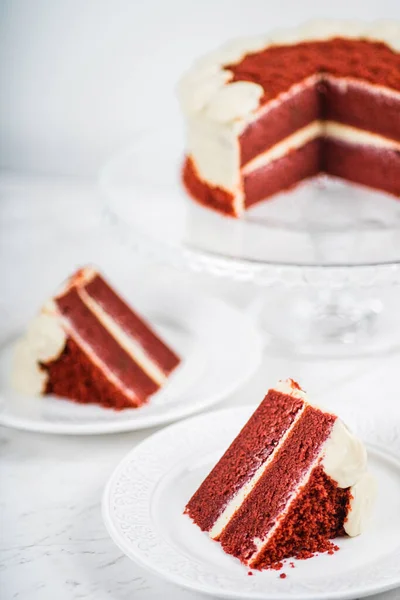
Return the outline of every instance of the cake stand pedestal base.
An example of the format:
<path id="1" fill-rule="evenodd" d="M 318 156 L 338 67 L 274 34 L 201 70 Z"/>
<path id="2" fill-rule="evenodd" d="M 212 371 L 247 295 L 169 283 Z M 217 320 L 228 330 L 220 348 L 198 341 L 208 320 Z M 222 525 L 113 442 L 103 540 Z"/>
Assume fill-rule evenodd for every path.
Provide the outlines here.
<path id="1" fill-rule="evenodd" d="M 265 333 L 266 339 L 266 347 L 286 353 L 305 356 L 338 357 L 349 356 L 353 357 L 384 353 L 400 348 L 400 313 L 396 308 L 399 304 L 399 298 L 392 294 L 386 298 L 381 295 L 377 296 L 366 294 L 357 296 L 354 290 L 329 291 L 304 289 L 297 290 L 269 290 L 257 296 L 250 306 L 250 311 Z"/>

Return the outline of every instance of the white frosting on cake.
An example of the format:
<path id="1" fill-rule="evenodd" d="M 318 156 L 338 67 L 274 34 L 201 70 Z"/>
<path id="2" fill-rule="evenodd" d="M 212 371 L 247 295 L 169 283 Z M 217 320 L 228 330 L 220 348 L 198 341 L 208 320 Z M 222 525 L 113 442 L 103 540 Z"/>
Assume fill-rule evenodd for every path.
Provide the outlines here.
<path id="1" fill-rule="evenodd" d="M 352 537 L 360 535 L 365 529 L 371 517 L 377 494 L 377 486 L 375 478 L 369 472 L 365 472 L 355 485 L 352 486 L 350 491 L 352 498 L 350 502 L 350 509 L 346 520 L 344 524 L 344 528 L 347 534 Z"/>
<path id="2" fill-rule="evenodd" d="M 277 385 L 274 386 L 273 390 L 299 399 L 310 404 L 307 396 L 306 392 L 299 387 L 294 380 L 290 379 L 280 380 Z"/>
<path id="3" fill-rule="evenodd" d="M 60 315 L 60 320 L 68 336 L 71 337 L 80 348 L 89 358 L 92 363 L 99 368 L 103 375 L 118 389 L 120 389 L 133 403 L 137 398 L 136 393 L 130 388 L 125 385 L 118 376 L 109 368 L 108 364 L 101 359 L 93 350 L 89 344 L 80 336 L 79 332 L 74 328 L 72 323 L 66 318 Z"/>
<path id="4" fill-rule="evenodd" d="M 334 480 L 340 488 L 346 488 L 354 485 L 365 472 L 367 467 L 367 452 L 365 447 L 361 440 L 354 435 L 338 417 L 333 426 L 330 436 L 325 444 L 323 454 L 322 465 L 326 474 Z"/>
<path id="5" fill-rule="evenodd" d="M 250 161 L 243 167 L 242 172 L 245 175 L 283 157 L 291 151 L 298 149 L 313 140 L 323 135 L 323 122 L 319 121 L 314 121 L 276 144 Z"/>
<path id="6" fill-rule="evenodd" d="M 243 81 L 238 81 L 220 88 L 214 95 L 205 110 L 206 117 L 217 122 L 229 122 L 244 118 L 258 108 L 260 99 L 263 94 L 263 88 L 259 85 L 251 82 Z"/>
<path id="7" fill-rule="evenodd" d="M 320 75 L 315 74 L 299 82 L 294 84 L 287 90 L 278 94 L 278 95 L 266 103 L 259 107 L 251 114 L 247 116 L 246 121 L 242 122 L 242 130 L 249 124 L 255 121 L 283 103 L 298 95 L 298 94 L 307 89 L 314 87 L 320 80 Z"/>
<path id="8" fill-rule="evenodd" d="M 188 79 L 182 79 L 178 87 L 178 92 L 182 108 L 185 114 L 191 114 L 199 112 L 209 105 L 220 90 L 226 88 L 225 84 L 232 78 L 232 73 L 226 70 L 218 70 L 213 68 L 189 74 Z M 196 93 L 192 92 L 196 89 Z"/>
<path id="9" fill-rule="evenodd" d="M 394 150 L 400 150 L 400 142 L 395 141 L 380 135 L 364 131 L 350 126 L 335 122 L 325 121 L 315 121 L 298 130 L 294 133 L 248 162 L 241 170 L 244 176 L 266 165 L 287 155 L 289 152 L 300 148 L 309 142 L 320 137 L 331 138 L 350 144 L 363 145 L 371 146 L 375 148 Z"/>
<path id="10" fill-rule="evenodd" d="M 57 309 L 53 301 L 49 301 L 43 308 L 40 314 L 31 321 L 24 337 L 17 342 L 14 353 L 11 380 L 12 387 L 21 393 L 38 395 L 44 392 L 47 376 L 46 372 L 40 369 L 39 363 L 54 360 L 59 357 L 64 348 L 67 337 L 57 315 Z"/>
<path id="11" fill-rule="evenodd" d="M 314 469 L 318 466 L 322 466 L 326 474 L 341 488 L 351 488 L 352 499 L 346 521 L 344 526 L 346 533 L 350 536 L 358 535 L 364 527 L 369 517 L 374 499 L 375 482 L 372 476 L 366 471 L 367 465 L 367 452 L 362 442 L 353 434 L 349 430 L 340 419 L 336 418 L 329 436 L 324 443 L 319 452 L 289 497 L 282 515 L 287 514 L 292 504 L 309 480 Z M 260 465 L 252 477 L 233 496 L 215 522 L 210 532 L 210 537 L 217 540 L 261 478 L 268 467 L 275 459 L 277 453 L 283 446 L 297 424 L 301 419 L 307 406 L 311 405 L 307 398 L 307 394 L 297 386 L 293 380 L 289 379 L 278 383 L 272 390 L 303 400 L 304 404 L 270 456 Z M 282 519 L 278 519 L 276 523 L 269 531 L 266 537 L 262 539 L 255 539 L 256 551 L 249 559 L 249 564 L 254 561 L 280 525 Z"/>
<path id="12" fill-rule="evenodd" d="M 396 141 L 374 133 L 365 131 L 346 125 L 340 123 L 327 121 L 323 123 L 323 129 L 322 133 L 325 137 L 338 139 L 338 140 L 352 144 L 357 144 L 371 146 L 377 148 L 385 149 L 400 150 L 400 142 Z"/>
<path id="13" fill-rule="evenodd" d="M 237 210 L 241 209 L 243 201 L 243 194 L 240 173 L 240 151 L 236 123 L 220 123 L 210 120 L 202 112 L 192 116 L 188 119 L 187 138 L 187 153 L 194 158 L 195 166 L 199 177 L 211 186 L 219 187 L 231 192 L 234 196 Z"/>
<path id="14" fill-rule="evenodd" d="M 75 286 L 81 286 L 86 285 L 95 278 L 98 274 L 94 267 L 90 266 L 85 267 L 80 269 L 69 278 L 66 281 L 57 295 L 61 295 L 65 293 L 70 289 Z"/>
<path id="15" fill-rule="evenodd" d="M 118 324 L 84 289 L 79 289 L 79 295 L 89 309 L 98 319 L 103 326 L 119 344 L 147 374 L 151 379 L 157 383 L 160 387 L 166 383 L 167 376 L 149 356 L 143 347 L 133 338 L 122 329 Z"/>
<path id="16" fill-rule="evenodd" d="M 275 453 L 283 446 L 291 432 L 294 425 L 299 421 L 303 414 L 306 405 L 306 403 L 298 413 L 292 424 L 282 437 L 272 453 L 268 458 L 256 471 L 251 479 L 245 483 L 229 502 L 224 510 L 214 524 L 210 532 L 210 537 L 214 539 L 218 538 L 226 527 L 237 511 L 257 484 L 267 468 L 275 458 Z M 294 394 L 290 392 L 291 395 L 296 396 L 296 394 L 293 389 Z"/>

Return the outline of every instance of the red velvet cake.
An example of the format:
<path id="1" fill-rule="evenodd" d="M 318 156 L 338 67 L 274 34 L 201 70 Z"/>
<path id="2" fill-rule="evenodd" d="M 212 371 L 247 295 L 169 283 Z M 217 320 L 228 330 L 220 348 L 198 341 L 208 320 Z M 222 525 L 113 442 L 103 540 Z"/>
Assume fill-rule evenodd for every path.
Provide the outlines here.
<path id="1" fill-rule="evenodd" d="M 235 41 L 197 62 L 180 82 L 179 95 L 187 126 L 187 155 L 183 171 L 183 181 L 190 195 L 203 204 L 229 215 L 238 216 L 250 206 L 321 173 L 380 190 L 400 198 L 400 25 L 392 22 L 370 24 L 328 21 L 309 24 L 292 31 L 282 31 L 274 35 Z"/>
<path id="2" fill-rule="evenodd" d="M 159 337 L 155 332 L 110 286 L 95 270 L 86 267 L 73 275 L 60 292 L 43 307 L 41 312 L 31 323 L 24 338 L 20 340 L 16 348 L 13 373 L 13 384 L 18 391 L 36 395 L 53 394 L 83 403 L 94 403 L 115 409 L 134 408 L 142 405 L 167 382 L 168 377 L 180 362 L 179 358 Z"/>
<path id="3" fill-rule="evenodd" d="M 318 552 L 331 552 L 336 548 L 331 540 L 339 536 L 355 536 L 361 533 L 369 516 L 375 493 L 375 483 L 367 468 L 367 454 L 364 446 L 335 415 L 325 412 L 308 402 L 306 395 L 293 380 L 280 383 L 270 391 L 236 438 L 187 504 L 185 511 L 198 526 L 221 544 L 224 551 L 236 557 L 248 567 L 258 569 L 279 567 L 283 559 L 291 557 L 307 558 Z"/>

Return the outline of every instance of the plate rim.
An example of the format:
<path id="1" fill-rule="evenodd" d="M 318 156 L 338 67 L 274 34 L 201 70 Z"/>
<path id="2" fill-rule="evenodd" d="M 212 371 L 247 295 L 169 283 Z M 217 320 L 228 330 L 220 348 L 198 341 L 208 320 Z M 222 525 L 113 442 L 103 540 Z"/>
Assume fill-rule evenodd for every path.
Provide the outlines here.
<path id="1" fill-rule="evenodd" d="M 57 422 L 34 421 L 15 416 L 5 411 L 2 406 L 8 400 L 5 400 L 7 393 L 0 389 L 0 425 L 22 431 L 37 433 L 72 436 L 99 435 L 139 431 L 172 423 L 202 412 L 224 400 L 244 385 L 253 376 L 260 366 L 263 358 L 263 339 L 259 329 L 249 315 L 238 307 L 222 298 L 200 291 L 195 294 L 191 293 L 192 298 L 196 297 L 196 302 L 218 304 L 222 308 L 228 311 L 235 319 L 245 323 L 252 341 L 252 359 L 246 366 L 246 370 L 242 371 L 241 376 L 236 378 L 234 382 L 228 381 L 222 390 L 215 394 L 210 393 L 209 397 L 193 406 L 190 402 L 172 408 L 167 412 L 160 415 L 156 414 L 147 416 L 141 419 L 129 419 L 117 421 L 107 420 L 95 423 L 73 423 L 67 420 L 65 423 Z M 10 332 L 3 341 L 2 347 L 10 338 Z M 32 401 L 40 401 L 41 397 L 32 397 Z M 80 403 L 75 403 L 78 408 Z M 149 288 L 153 294 L 153 288 Z M 189 291 L 185 289 L 185 295 Z"/>
<path id="2" fill-rule="evenodd" d="M 397 576 L 373 587 L 361 587 L 355 591 L 306 592 L 300 592 L 295 595 L 282 593 L 277 597 L 273 591 L 271 596 L 260 592 L 238 592 L 230 591 L 226 593 L 222 590 L 203 583 L 199 586 L 196 581 L 192 586 L 185 578 L 180 578 L 176 573 L 154 567 L 150 561 L 143 560 L 135 548 L 128 545 L 115 528 L 109 507 L 110 491 L 121 470 L 128 464 L 141 447 L 165 433 L 165 431 L 187 426 L 199 419 L 216 418 L 229 414 L 243 414 L 243 420 L 249 417 L 258 404 L 223 408 L 205 413 L 195 415 L 176 423 L 170 425 L 152 434 L 131 449 L 119 462 L 108 479 L 103 491 L 101 502 L 101 513 L 106 530 L 117 547 L 131 560 L 147 571 L 168 582 L 194 592 L 202 593 L 208 596 L 239 600 L 352 600 L 386 592 L 400 587 L 400 568 Z M 384 449 L 379 444 L 367 443 L 367 447 L 377 454 L 396 464 L 400 470 L 400 456 L 397 452 Z"/>

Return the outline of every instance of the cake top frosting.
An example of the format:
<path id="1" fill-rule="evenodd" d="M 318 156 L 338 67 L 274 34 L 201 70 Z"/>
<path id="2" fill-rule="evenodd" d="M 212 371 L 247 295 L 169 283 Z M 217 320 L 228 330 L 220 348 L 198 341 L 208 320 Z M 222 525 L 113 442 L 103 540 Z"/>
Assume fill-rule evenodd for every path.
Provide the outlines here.
<path id="1" fill-rule="evenodd" d="M 255 112 L 259 106 L 283 91 L 282 85 L 288 89 L 291 84 L 324 69 L 326 58 L 333 71 L 341 72 L 340 65 L 346 64 L 346 77 L 361 76 L 378 85 L 385 84 L 400 90 L 400 23 L 389 21 L 366 22 L 325 20 L 309 22 L 299 28 L 280 30 L 267 35 L 233 40 L 215 51 L 198 60 L 183 77 L 178 86 L 178 95 L 184 113 L 190 118 L 200 114 L 215 122 L 232 123 L 245 120 Z M 290 81 L 285 71 L 285 61 L 292 63 L 297 50 L 307 60 L 301 60 L 293 72 L 295 81 Z M 265 61 L 269 54 L 277 60 L 277 73 L 269 72 L 265 75 L 259 65 Z M 355 51 L 356 62 L 345 60 L 352 41 L 358 41 L 360 45 Z M 379 63 L 367 58 L 375 53 L 380 54 Z M 331 40 L 337 41 L 335 54 L 333 58 Z M 320 42 L 321 46 L 316 57 L 315 42 Z"/>

